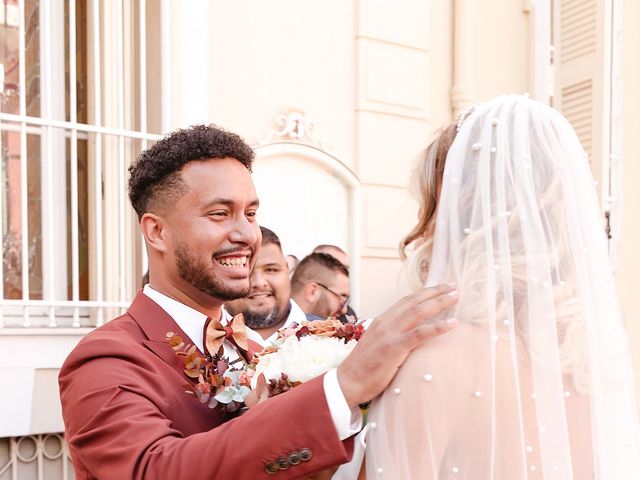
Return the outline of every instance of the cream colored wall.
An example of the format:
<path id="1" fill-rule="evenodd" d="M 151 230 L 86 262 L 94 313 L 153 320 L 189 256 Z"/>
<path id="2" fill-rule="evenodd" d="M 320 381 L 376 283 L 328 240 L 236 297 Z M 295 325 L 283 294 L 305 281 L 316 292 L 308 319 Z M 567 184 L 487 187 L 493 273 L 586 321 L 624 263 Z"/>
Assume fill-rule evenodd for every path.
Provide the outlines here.
<path id="1" fill-rule="evenodd" d="M 503 94 L 528 92 L 532 87 L 531 60 L 532 20 L 530 14 L 524 8 L 527 2 L 521 1 L 484 0 L 480 2 L 471 2 L 475 4 L 473 43 L 475 101 L 484 101 Z"/>
<path id="2" fill-rule="evenodd" d="M 622 0 L 622 7 L 622 127 L 623 209 L 622 240 L 620 246 L 618 267 L 616 278 L 622 308 L 630 336 L 632 352 L 635 360 L 636 384 L 639 399 L 640 395 L 640 284 L 638 277 L 640 270 L 640 217 L 638 213 L 640 206 L 640 189 L 637 184 L 640 177 L 640 138 L 638 134 L 638 112 L 640 112 L 640 91 L 637 87 L 640 83 L 640 62 L 638 62 L 638 45 L 640 45 L 640 31 L 637 27 L 637 21 L 640 17 L 640 3 L 635 0 Z"/>
<path id="3" fill-rule="evenodd" d="M 363 0 L 358 3 L 355 34 L 357 55 L 356 102 L 356 171 L 362 183 L 364 232 L 362 236 L 361 315 L 372 316 L 381 312 L 398 298 L 397 279 L 400 266 L 397 251 L 398 242 L 411 226 L 416 216 L 416 205 L 409 196 L 406 188 L 412 159 L 426 145 L 432 123 L 432 117 L 433 39 L 428 28 L 436 23 L 430 2 L 417 0 L 404 0 L 400 2 L 374 2 Z"/>
<path id="4" fill-rule="evenodd" d="M 302 2 L 294 0 L 279 0 L 272 2 L 214 2 L 211 27 L 214 37 L 213 56 L 207 60 L 213 62 L 211 84 L 213 99 L 212 115 L 215 122 L 241 134 L 250 142 L 254 143 L 269 133 L 275 126 L 274 121 L 277 115 L 293 110 L 301 112 L 316 123 L 316 135 L 329 150 L 343 162 L 352 167 L 354 163 L 353 131 L 354 77 L 354 47 L 353 42 L 354 4 L 338 0 L 328 0 L 320 2 Z"/>

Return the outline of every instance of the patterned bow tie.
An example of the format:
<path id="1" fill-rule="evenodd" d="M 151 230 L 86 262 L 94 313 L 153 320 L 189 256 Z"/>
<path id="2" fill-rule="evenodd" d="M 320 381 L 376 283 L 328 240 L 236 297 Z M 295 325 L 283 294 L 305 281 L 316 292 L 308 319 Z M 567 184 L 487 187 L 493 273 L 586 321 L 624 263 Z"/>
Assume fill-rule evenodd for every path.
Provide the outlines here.
<path id="1" fill-rule="evenodd" d="M 214 354 L 218 353 L 223 344 L 226 339 L 235 346 L 239 353 L 249 362 L 249 345 L 248 345 L 246 328 L 242 314 L 238 314 L 224 327 L 218 319 L 213 320 L 208 316 L 204 326 L 204 337 L 205 339 L 204 352 L 207 357 L 211 357 Z"/>

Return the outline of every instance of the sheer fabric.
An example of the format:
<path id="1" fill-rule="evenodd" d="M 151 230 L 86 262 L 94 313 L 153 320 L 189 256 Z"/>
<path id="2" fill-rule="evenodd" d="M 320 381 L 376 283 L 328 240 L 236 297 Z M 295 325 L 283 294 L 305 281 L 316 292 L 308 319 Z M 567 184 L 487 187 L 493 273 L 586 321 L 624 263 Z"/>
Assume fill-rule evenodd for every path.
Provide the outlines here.
<path id="1" fill-rule="evenodd" d="M 510 95 L 480 105 L 464 120 L 447 156 L 429 262 L 427 285 L 456 282 L 460 292 L 459 304 L 445 315 L 459 318 L 460 327 L 413 352 L 385 393 L 370 408 L 366 465 L 367 479 L 558 479 L 640 479 L 639 429 L 628 340 L 616 298 L 597 199 L 586 155 L 569 123 L 556 111 L 527 97 Z"/>

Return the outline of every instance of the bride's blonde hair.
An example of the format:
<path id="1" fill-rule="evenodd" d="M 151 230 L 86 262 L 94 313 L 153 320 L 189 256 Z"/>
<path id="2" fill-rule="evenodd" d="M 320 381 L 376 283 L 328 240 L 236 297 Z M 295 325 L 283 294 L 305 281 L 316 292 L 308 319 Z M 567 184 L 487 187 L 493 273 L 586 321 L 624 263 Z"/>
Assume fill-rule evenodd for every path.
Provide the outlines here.
<path id="1" fill-rule="evenodd" d="M 445 164 L 447 154 L 456 136 L 456 124 L 451 124 L 437 132 L 435 139 L 429 145 L 422 154 L 415 159 L 410 180 L 410 192 L 419 203 L 418 222 L 399 244 L 399 255 L 405 262 L 403 267 L 410 286 L 414 290 L 422 287 L 425 283 L 431 246 L 433 240 L 432 235 L 435 225 L 439 190 L 442 183 Z"/>

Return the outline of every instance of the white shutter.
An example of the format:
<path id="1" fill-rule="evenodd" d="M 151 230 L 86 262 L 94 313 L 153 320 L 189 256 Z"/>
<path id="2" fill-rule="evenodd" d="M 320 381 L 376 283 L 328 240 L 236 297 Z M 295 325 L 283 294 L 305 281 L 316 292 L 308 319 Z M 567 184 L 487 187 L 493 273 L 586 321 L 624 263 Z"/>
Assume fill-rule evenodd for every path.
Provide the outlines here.
<path id="1" fill-rule="evenodd" d="M 554 86 L 553 106 L 564 114 L 574 127 L 588 155 L 593 174 L 597 182 L 603 210 L 608 209 L 609 186 L 610 102 L 610 48 L 611 44 L 610 9 L 610 2 L 606 0 L 558 0 L 553 2 Z"/>

